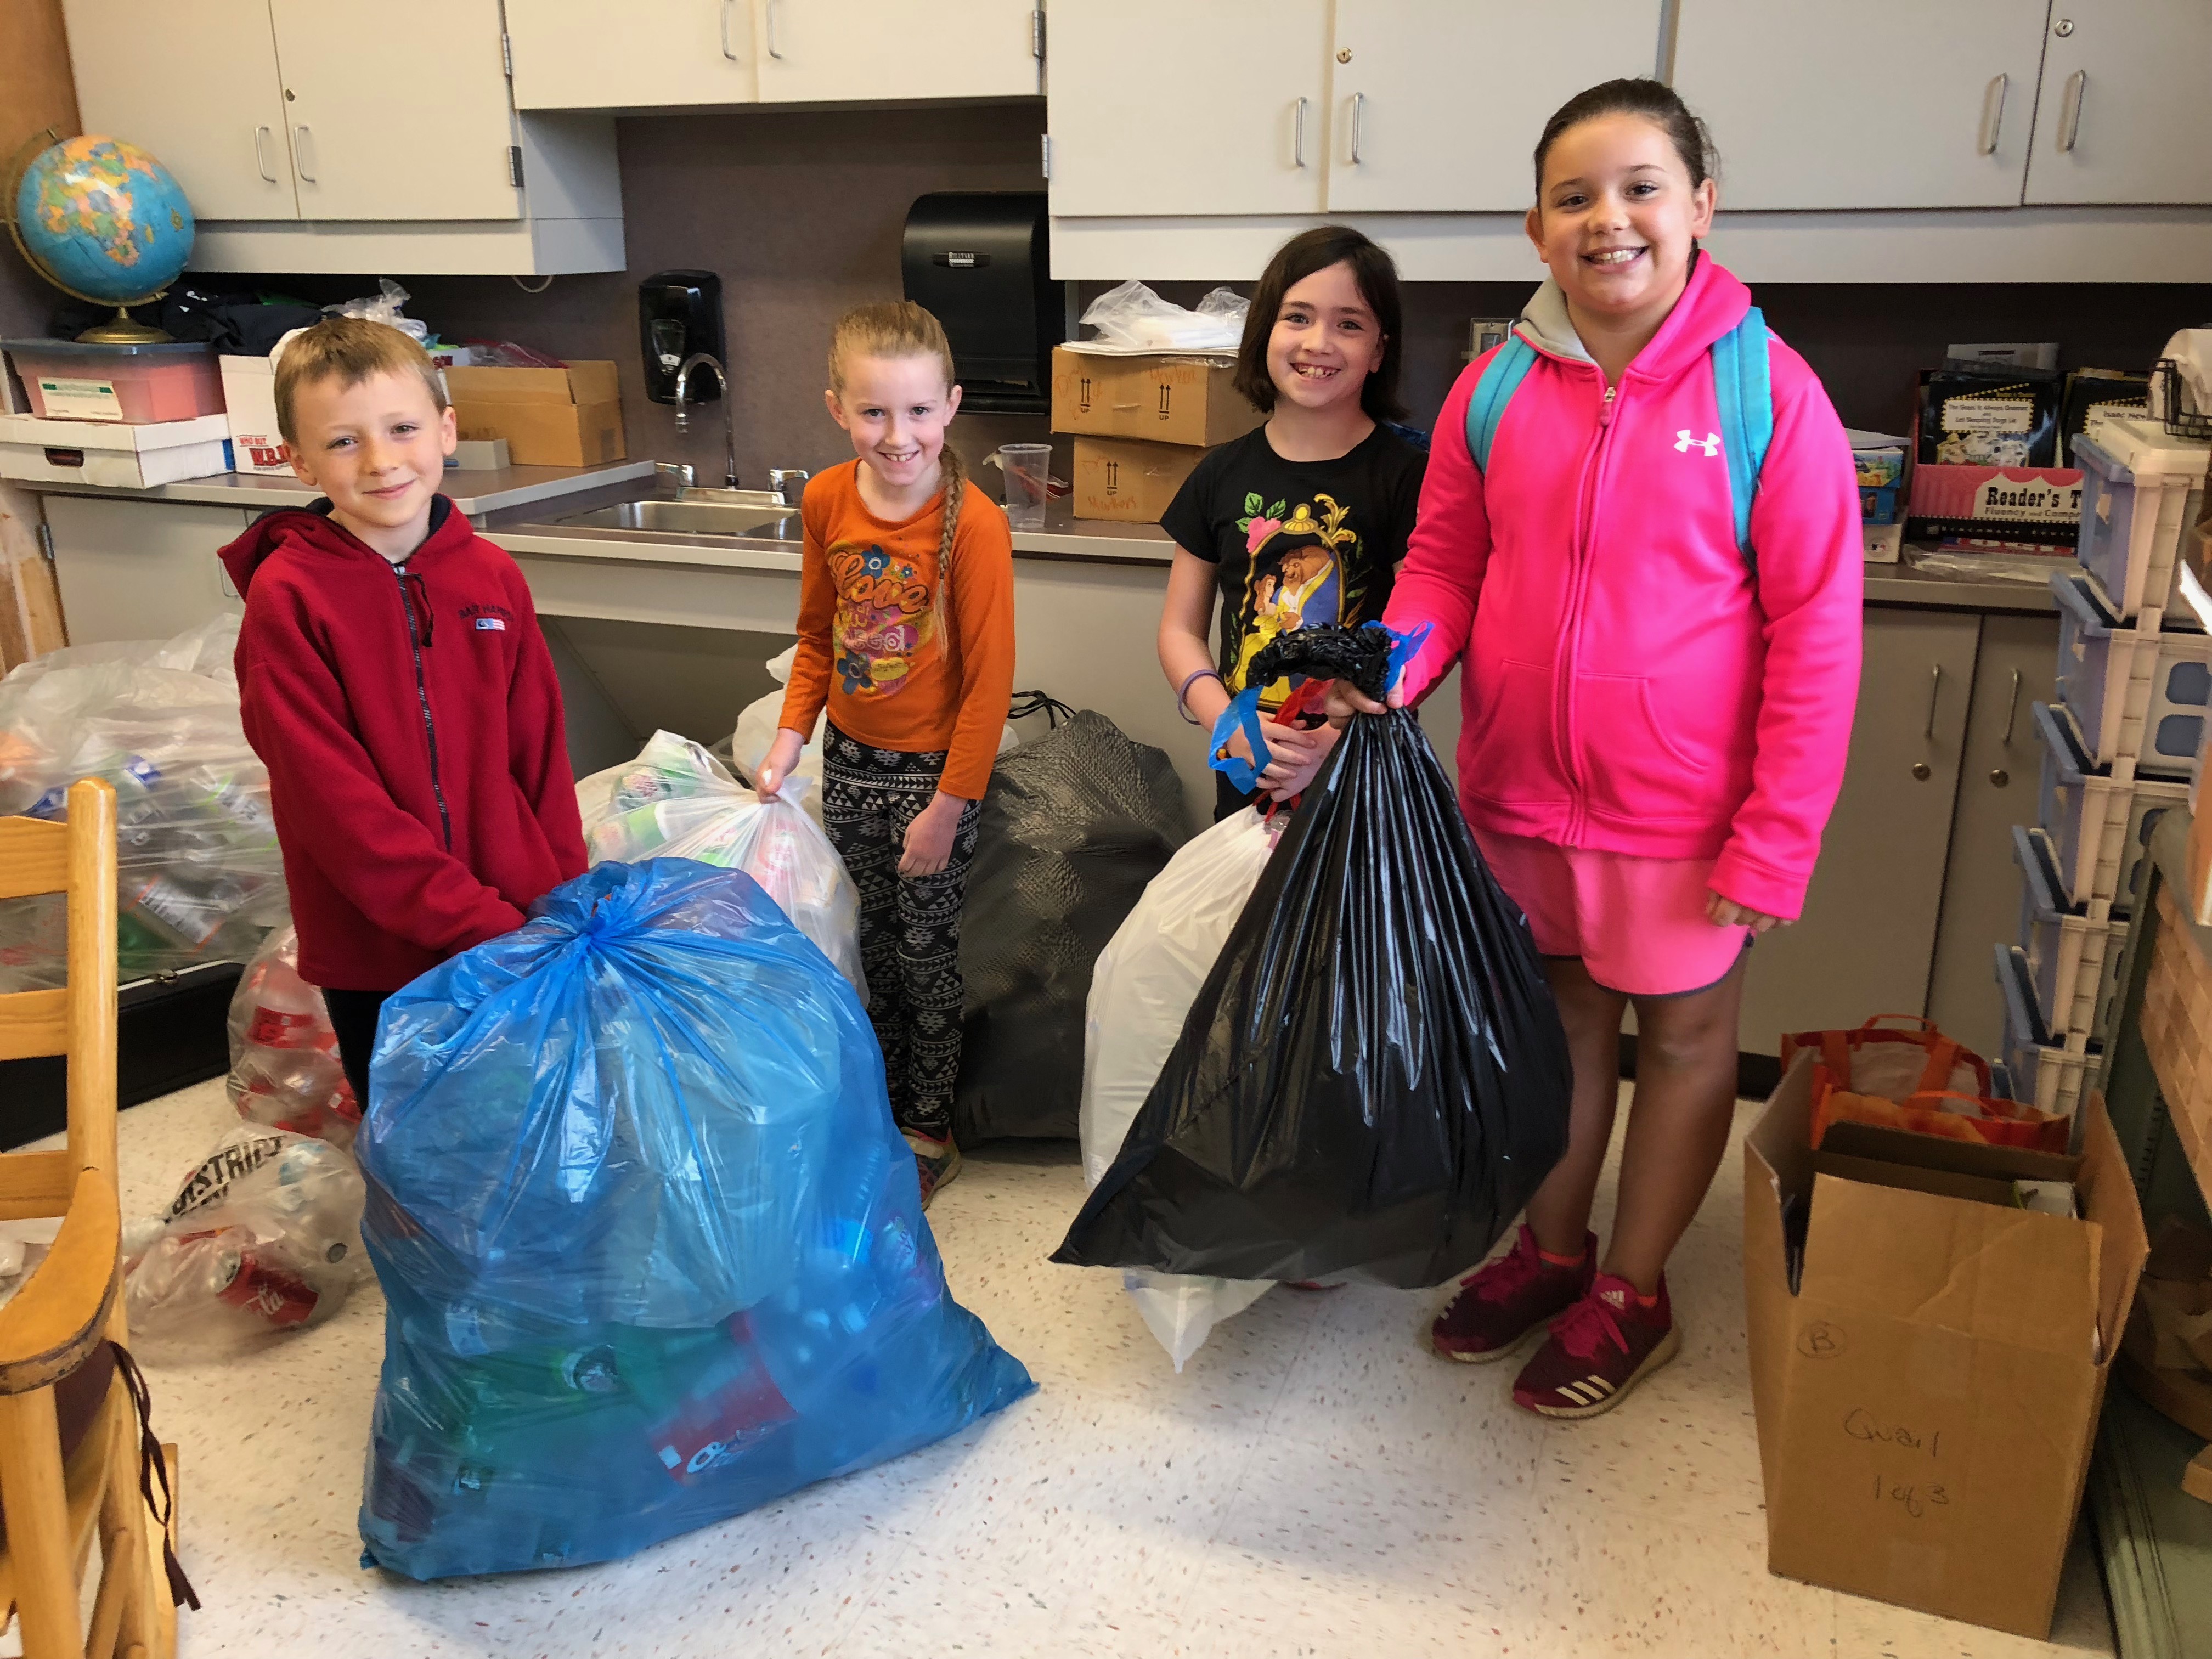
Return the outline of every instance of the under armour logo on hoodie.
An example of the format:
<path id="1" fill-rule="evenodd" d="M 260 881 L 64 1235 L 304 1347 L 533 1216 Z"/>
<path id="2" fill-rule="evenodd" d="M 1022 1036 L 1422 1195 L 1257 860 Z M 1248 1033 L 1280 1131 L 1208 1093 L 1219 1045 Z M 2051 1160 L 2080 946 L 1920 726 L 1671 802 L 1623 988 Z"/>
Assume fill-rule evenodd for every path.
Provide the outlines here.
<path id="1" fill-rule="evenodd" d="M 1700 448 L 1708 459 L 1719 455 L 1722 441 L 1717 434 L 1710 433 L 1702 440 L 1694 437 L 1689 428 L 1679 429 L 1674 447 L 1677 453 L 1686 453 L 1692 447 Z"/>

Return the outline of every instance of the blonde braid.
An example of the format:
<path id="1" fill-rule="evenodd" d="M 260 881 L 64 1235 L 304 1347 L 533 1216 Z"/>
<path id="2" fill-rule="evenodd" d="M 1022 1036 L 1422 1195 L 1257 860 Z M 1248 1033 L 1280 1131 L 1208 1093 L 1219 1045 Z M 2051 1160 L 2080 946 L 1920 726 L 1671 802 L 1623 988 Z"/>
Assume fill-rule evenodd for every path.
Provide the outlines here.
<path id="1" fill-rule="evenodd" d="M 950 661 L 952 618 L 951 590 L 955 538 L 966 487 L 966 469 L 957 451 L 948 441 L 941 452 L 940 465 L 944 489 L 943 524 L 939 552 L 939 584 L 934 603 L 941 633 L 946 642 L 946 658 Z"/>

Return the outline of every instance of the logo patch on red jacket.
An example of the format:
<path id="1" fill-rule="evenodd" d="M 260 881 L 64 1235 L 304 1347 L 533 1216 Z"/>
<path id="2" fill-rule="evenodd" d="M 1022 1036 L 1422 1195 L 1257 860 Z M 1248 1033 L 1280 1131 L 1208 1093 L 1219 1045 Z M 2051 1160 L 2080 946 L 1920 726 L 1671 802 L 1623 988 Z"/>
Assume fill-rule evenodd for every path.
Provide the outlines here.
<path id="1" fill-rule="evenodd" d="M 505 631 L 506 623 L 503 619 L 495 617 L 480 616 L 474 619 L 474 627 L 478 631 Z"/>
<path id="2" fill-rule="evenodd" d="M 464 620 L 471 621 L 474 631 L 494 632 L 506 632 L 514 614 L 503 607 L 494 605 L 472 604 L 461 607 L 459 614 Z"/>

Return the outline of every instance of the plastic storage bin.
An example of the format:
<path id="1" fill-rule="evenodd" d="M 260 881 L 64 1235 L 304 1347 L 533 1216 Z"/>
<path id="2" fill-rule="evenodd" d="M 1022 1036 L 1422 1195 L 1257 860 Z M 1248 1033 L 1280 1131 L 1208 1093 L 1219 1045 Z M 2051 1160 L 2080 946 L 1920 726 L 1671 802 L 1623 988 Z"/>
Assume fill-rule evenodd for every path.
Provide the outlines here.
<path id="1" fill-rule="evenodd" d="M 2103 1037 L 2117 989 L 2128 924 L 2123 921 L 2095 921 L 2076 912 L 2062 893 L 2056 854 L 2046 834 L 2039 829 L 2014 828 L 2014 859 L 2023 872 L 2023 889 L 2019 943 L 2025 956 L 2039 1012 L 2046 1028 L 2057 1036 L 2083 1036 L 2094 1040 Z"/>
<path id="2" fill-rule="evenodd" d="M 2062 892 L 2074 907 L 2108 902 L 2112 916 L 2126 915 L 2131 908 L 2135 877 L 2142 860 L 2148 828 L 2160 810 L 2186 804 L 2190 787 L 2182 781 L 2150 778 L 2118 781 L 2090 758 L 2075 723 L 2063 708 L 2036 703 L 2032 713 L 2045 746 L 2039 785 L 2040 821 L 2056 852 Z"/>
<path id="3" fill-rule="evenodd" d="M 2212 444 L 2169 434 L 2157 421 L 2107 418 L 2096 422 L 2096 435 L 2078 437 L 2069 446 L 2069 456 L 2082 471 L 2082 492 L 2077 557 L 2099 584 L 2118 617 L 2130 620 L 2145 610 L 2163 611 L 2169 605 L 2182 537 L 2198 515 Z"/>
<path id="4" fill-rule="evenodd" d="M 2089 757 L 2101 766 L 2131 758 L 2141 773 L 2185 779 L 2191 775 L 2212 701 L 2212 635 L 2192 630 L 2150 629 L 2123 625 L 2109 611 L 2094 583 L 2081 571 L 2053 573 L 2049 582 L 2059 605 L 2060 626 L 2057 687 L 2061 700 L 2075 720 Z"/>
<path id="5" fill-rule="evenodd" d="M 208 343 L 167 343 L 147 344 L 101 344 L 57 340 L 0 341 L 25 389 L 33 417 L 146 424 L 185 421 L 223 412 L 224 404 L 214 347 Z"/>
<path id="6" fill-rule="evenodd" d="M 2009 1073 L 2013 1098 L 2050 1113 L 2072 1117 L 2085 1094 L 2088 1078 L 2102 1063 L 2101 1047 L 2080 1039 L 2059 1040 L 2043 1027 L 2033 1001 L 2033 988 L 2026 957 L 2019 947 L 2000 945 L 1995 947 L 1996 976 L 2005 1007 L 2002 1062 Z"/>

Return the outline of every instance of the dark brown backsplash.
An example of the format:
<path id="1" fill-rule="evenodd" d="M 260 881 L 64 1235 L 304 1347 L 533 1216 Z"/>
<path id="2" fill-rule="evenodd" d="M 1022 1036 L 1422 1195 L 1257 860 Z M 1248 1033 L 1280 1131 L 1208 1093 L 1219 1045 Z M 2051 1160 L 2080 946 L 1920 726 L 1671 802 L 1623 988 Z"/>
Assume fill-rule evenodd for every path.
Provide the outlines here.
<path id="1" fill-rule="evenodd" d="M 933 190 L 1037 189 L 1041 103 L 994 106 L 756 112 L 624 118 L 617 125 L 629 269 L 624 273 L 560 277 L 534 295 L 507 278 L 392 276 L 415 295 L 409 309 L 448 337 L 510 338 L 566 358 L 611 358 L 620 366 L 629 453 L 695 464 L 703 483 L 720 479 L 722 410 L 711 404 L 679 435 L 669 410 L 644 398 L 636 324 L 636 283 L 658 270 L 688 267 L 717 270 L 724 284 L 740 473 L 747 485 L 764 485 L 769 466 L 825 467 L 851 453 L 822 406 L 823 360 L 831 322 L 847 306 L 899 293 L 901 226 L 914 198 Z M 1900 431 L 1910 418 L 1915 371 L 1937 362 L 1949 342 L 2057 339 L 2064 367 L 2144 368 L 2175 328 L 2212 322 L 2212 283 L 2194 285 L 1984 284 L 1763 284 L 1757 295 L 1774 328 L 1813 363 L 1848 424 Z M 1462 362 L 1468 318 L 1514 315 L 1542 272 L 1531 253 L 1528 282 L 1408 284 L 1404 391 L 1419 423 L 1430 423 Z M 971 465 L 1003 442 L 1043 438 L 1042 417 L 966 416 L 954 432 Z M 374 276 L 238 281 L 325 302 L 373 290 Z M 1167 296 L 1190 304 L 1212 283 L 1159 283 Z M 1086 281 L 1076 295 L 1084 301 L 1108 284 Z M 1231 272 L 1222 279 L 1247 288 L 1255 272 Z"/>

